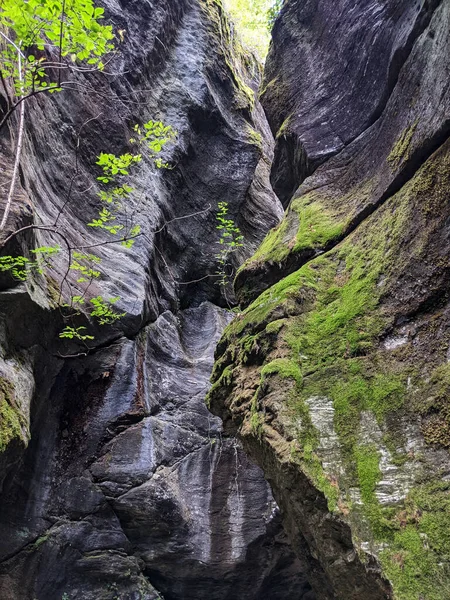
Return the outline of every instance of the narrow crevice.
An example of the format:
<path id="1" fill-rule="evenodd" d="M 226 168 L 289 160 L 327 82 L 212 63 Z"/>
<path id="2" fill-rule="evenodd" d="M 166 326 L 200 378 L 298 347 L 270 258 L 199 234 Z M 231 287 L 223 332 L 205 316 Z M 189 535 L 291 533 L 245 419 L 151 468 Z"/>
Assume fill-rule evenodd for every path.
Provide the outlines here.
<path id="1" fill-rule="evenodd" d="M 3 557 L 0 561 L 0 565 L 2 565 L 13 559 L 29 549 L 35 547 L 38 542 L 43 538 L 49 536 L 51 531 L 57 528 L 60 523 L 65 521 L 58 520 L 58 522 L 53 524 L 47 529 L 33 539 L 22 546 L 10 554 Z"/>

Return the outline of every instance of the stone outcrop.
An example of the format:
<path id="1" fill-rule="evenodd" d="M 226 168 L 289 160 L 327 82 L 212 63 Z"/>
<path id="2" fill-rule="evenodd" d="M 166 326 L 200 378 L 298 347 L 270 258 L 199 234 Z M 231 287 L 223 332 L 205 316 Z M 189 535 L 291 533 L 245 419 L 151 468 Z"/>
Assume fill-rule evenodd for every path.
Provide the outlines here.
<path id="1" fill-rule="evenodd" d="M 308 2 L 287 0 L 276 24 L 261 99 L 277 139 L 272 179 L 282 201 L 289 204 L 282 223 L 270 232 L 256 253 L 238 272 L 236 293 L 248 308 L 231 323 L 218 346 L 210 402 L 213 412 L 223 417 L 226 431 L 239 434 L 248 453 L 263 468 L 282 511 L 284 526 L 306 568 L 307 577 L 319 599 L 446 599 L 450 592 L 449 537 L 450 449 L 448 400 L 449 394 L 449 180 L 450 176 L 448 58 L 450 50 L 450 7 L 448 2 Z"/>
<path id="2" fill-rule="evenodd" d="M 43 93 L 27 101 L 25 140 L 18 188 L 4 240 L 20 226 L 44 225 L 9 239 L 2 254 L 28 254 L 31 247 L 62 243 L 45 225 L 63 232 L 69 246 L 92 248 L 101 259 L 102 276 L 92 284 L 91 295 L 120 296 L 116 306 L 125 315 L 112 326 L 96 327 L 80 316 L 75 325 L 89 326 L 94 338 L 83 345 L 58 338 L 65 323 L 58 304 L 78 283 L 62 250 L 48 270 L 20 282 L 0 273 L 0 599 L 5 600 L 157 600 L 447 600 L 450 596 L 450 416 L 449 327 L 450 101 L 449 97 L 450 7 L 447 0 L 286 0 L 275 25 L 265 73 L 240 44 L 218 0 L 105 0 L 106 16 L 118 33 L 119 51 L 105 73 L 74 73 L 70 89 L 51 97 Z M 171 168 L 160 170 L 147 156 L 130 177 L 134 191 L 125 209 L 143 228 L 132 249 L 107 243 L 107 235 L 86 225 L 99 211 L 96 157 L 100 152 L 128 152 L 134 124 L 159 119 L 177 130 L 177 141 L 162 153 Z M 234 290 L 217 284 L 218 255 L 217 207 L 225 201 L 246 242 L 230 257 L 229 278 L 238 267 Z M 15 119 L 0 132 L 0 190 L 6 190 L 11 176 Z M 205 403 L 216 344 L 217 349 L 207 410 Z M 238 298 L 244 310 L 231 312 Z"/>
<path id="3" fill-rule="evenodd" d="M 237 41 L 218 1 L 143 0 L 138 2 L 105 2 L 106 16 L 123 36 L 119 53 L 105 74 L 74 75 L 72 89 L 53 96 L 40 95 L 27 102 L 25 145 L 21 163 L 21 186 L 16 195 L 8 233 L 28 224 L 57 224 L 71 245 L 93 247 L 102 260 L 102 278 L 93 284 L 92 293 L 120 297 L 117 307 L 127 314 L 113 326 L 90 329 L 95 338 L 84 347 L 57 337 L 64 324 L 57 306 L 60 289 L 77 288 L 75 274 L 67 271 L 67 255 L 59 254 L 46 277 L 35 276 L 20 284 L 3 273 L 0 283 L 0 380 L 0 596 L 3 600 L 120 599 L 235 599 L 309 600 L 315 598 L 283 530 L 280 515 L 261 470 L 247 459 L 235 437 L 224 434 L 220 420 L 208 413 L 204 401 L 216 343 L 230 317 L 231 292 L 216 284 L 218 241 L 216 217 L 218 202 L 226 202 L 245 239 L 245 246 L 233 258 L 235 266 L 254 251 L 267 230 L 278 222 L 283 211 L 268 182 L 274 142 L 256 95 L 261 69 Z M 131 180 L 135 191 L 126 209 L 137 217 L 143 232 L 131 249 L 101 243 L 108 239 L 85 225 L 98 213 L 96 156 L 103 151 L 121 153 L 128 150 L 133 124 L 159 118 L 177 130 L 177 141 L 164 156 L 172 168 L 159 171 L 145 158 Z M 27 253 L 30 247 L 62 243 L 48 231 L 33 230 L 8 242 L 4 254 Z M 0 185 L 7 186 L 11 163 L 12 140 L 4 129 L 1 133 L 3 170 Z"/>

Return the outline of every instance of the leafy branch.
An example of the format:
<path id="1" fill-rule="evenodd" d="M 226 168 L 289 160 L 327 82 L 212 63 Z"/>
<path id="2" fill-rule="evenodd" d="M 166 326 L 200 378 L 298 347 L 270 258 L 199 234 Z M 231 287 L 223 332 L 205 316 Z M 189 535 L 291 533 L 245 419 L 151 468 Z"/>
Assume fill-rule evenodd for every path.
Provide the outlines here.
<path id="1" fill-rule="evenodd" d="M 7 237 L 5 244 L 16 235 L 32 229 L 48 231 L 61 237 L 68 253 L 68 265 L 66 274 L 61 282 L 58 303 L 60 309 L 64 309 L 63 316 L 72 319 L 84 313 L 101 325 L 111 325 L 126 314 L 117 310 L 114 305 L 121 299 L 117 296 L 107 299 L 100 295 L 89 297 L 89 290 L 94 281 L 101 278 L 101 258 L 86 249 L 118 242 L 130 249 L 141 233 L 139 224 L 121 223 L 121 212 L 125 203 L 136 190 L 125 181 L 130 175 L 131 169 L 142 161 L 143 153 L 145 151 L 158 168 L 164 168 L 166 164 L 157 160 L 157 154 L 170 142 L 177 138 L 174 129 L 157 121 L 151 121 L 142 126 L 144 133 L 134 140 L 141 152 L 135 154 L 127 153 L 117 156 L 110 153 L 100 153 L 96 162 L 103 172 L 97 179 L 106 188 L 99 191 L 97 195 L 101 203 L 98 217 L 86 224 L 90 227 L 100 229 L 111 235 L 113 239 L 86 246 L 72 246 L 69 242 L 66 232 L 57 226 L 62 211 L 58 213 L 54 224 L 49 226 L 33 225 L 25 226 Z M 42 275 L 46 269 L 51 269 L 53 261 L 61 250 L 60 245 L 42 247 L 29 251 L 34 257 L 18 256 L 0 256 L 0 271 L 9 272 L 17 281 L 25 281 L 32 275 Z M 60 338 L 77 340 L 84 343 L 95 338 L 86 332 L 86 328 L 67 325 L 60 334 Z M 76 283 L 81 293 L 71 294 L 67 302 L 62 303 L 62 287 L 70 272 L 76 273 Z M 133 131 L 139 131 L 141 127 L 135 126 Z M 67 204 L 69 196 L 63 207 Z"/>
<path id="2" fill-rule="evenodd" d="M 235 223 L 233 219 L 229 218 L 228 213 L 228 202 L 218 202 L 218 211 L 216 215 L 216 229 L 220 231 L 220 237 L 218 242 L 221 247 L 216 256 L 218 263 L 218 268 L 216 273 L 219 278 L 218 281 L 219 285 L 225 288 L 229 282 L 229 276 L 228 269 L 230 256 L 243 246 L 243 242 L 244 238 L 239 228 Z"/>
<path id="3" fill-rule="evenodd" d="M 111 42 L 114 37 L 111 26 L 102 25 L 100 21 L 103 17 L 104 9 L 94 7 L 92 0 L 2 0 L 0 7 L 0 35 L 3 41 L 0 56 L 0 77 L 7 105 L 6 109 L 0 119 L 0 129 L 7 123 L 17 108 L 20 107 L 17 141 L 15 151 L 13 171 L 4 211 L 0 224 L 0 230 L 4 229 L 12 206 L 19 170 L 23 139 L 25 116 L 25 101 L 39 93 L 46 92 L 52 93 L 62 91 L 61 70 L 69 67 L 70 63 L 83 62 L 98 70 L 104 69 L 103 57 L 115 48 Z M 55 69 L 58 73 L 57 81 L 51 80 Z M 58 60 L 52 59 L 56 53 Z"/>

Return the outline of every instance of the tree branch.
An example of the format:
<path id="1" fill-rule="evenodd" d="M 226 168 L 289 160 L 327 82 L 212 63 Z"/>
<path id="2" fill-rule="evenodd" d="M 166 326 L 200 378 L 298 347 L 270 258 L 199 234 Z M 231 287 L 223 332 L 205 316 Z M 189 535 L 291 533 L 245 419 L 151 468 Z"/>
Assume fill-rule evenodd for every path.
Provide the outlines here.
<path id="1" fill-rule="evenodd" d="M 12 178 L 4 212 L 0 225 L 0 231 L 4 229 L 9 215 L 13 198 L 20 165 L 20 160 L 22 148 L 24 128 L 25 104 L 22 102 L 20 110 L 18 135 L 15 156 Z M 24 89 L 23 86 L 22 59 L 22 52 L 18 48 L 18 61 L 19 77 L 21 93 L 21 100 L 23 100 Z"/>
<path id="2" fill-rule="evenodd" d="M 62 52 L 63 34 L 64 28 L 65 6 L 65 0 L 63 0 L 62 5 L 61 17 L 60 22 L 59 44 L 59 63 L 61 63 L 62 57 Z M 58 73 L 58 85 L 62 84 L 61 83 L 61 70 L 59 70 Z"/>

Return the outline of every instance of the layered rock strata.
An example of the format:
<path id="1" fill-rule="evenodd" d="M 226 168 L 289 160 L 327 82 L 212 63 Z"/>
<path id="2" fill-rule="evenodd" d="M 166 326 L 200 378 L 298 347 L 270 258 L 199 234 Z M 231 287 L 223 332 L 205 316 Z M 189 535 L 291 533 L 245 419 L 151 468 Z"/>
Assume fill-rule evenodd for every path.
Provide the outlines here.
<path id="1" fill-rule="evenodd" d="M 232 258 L 237 265 L 258 245 L 264 232 L 278 222 L 282 211 L 268 181 L 274 142 L 255 93 L 260 76 L 258 64 L 243 51 L 217 1 L 144 0 L 137 2 L 106 2 L 106 16 L 123 37 L 118 53 L 105 74 L 76 75 L 71 89 L 53 96 L 39 95 L 27 102 L 25 144 L 21 164 L 21 182 L 6 235 L 25 224 L 56 224 L 72 246 L 94 247 L 101 260 L 102 277 L 91 288 L 92 295 L 119 296 L 118 309 L 126 314 L 115 326 L 90 329 L 95 339 L 81 346 L 58 339 L 64 323 L 57 307 L 60 289 L 76 288 L 76 274 L 67 271 L 67 257 L 61 252 L 46 277 L 36 276 L 20 284 L 5 275 L 1 278 L 0 445 L 0 597 L 4 600 L 114 599 L 221 599 L 242 598 L 307 599 L 314 597 L 282 529 L 278 510 L 260 469 L 248 460 L 235 438 L 224 435 L 220 420 L 209 413 L 204 404 L 215 344 L 230 317 L 227 309 L 234 299 L 216 283 L 218 240 L 216 215 L 219 202 L 225 202 L 245 238 L 245 248 Z M 133 126 L 157 118 L 177 130 L 177 141 L 163 157 L 172 168 L 160 171 L 146 158 L 131 179 L 135 191 L 126 208 L 141 224 L 142 232 L 131 249 L 104 244 L 108 237 L 86 225 L 99 211 L 96 156 L 103 151 L 119 154 L 128 150 Z M 34 230 L 9 242 L 3 253 L 28 253 L 30 248 L 61 242 L 47 231 Z M 7 187 L 13 141 L 4 129 L 1 133 L 3 170 L 1 184 Z"/>
<path id="2" fill-rule="evenodd" d="M 263 104 L 277 138 L 272 178 L 282 199 L 290 202 L 284 218 L 240 271 L 236 281 L 237 293 L 248 308 L 231 323 L 219 344 L 210 401 L 214 413 L 223 417 L 227 432 L 238 432 L 250 456 L 263 468 L 282 511 L 284 523 L 299 557 L 308 565 L 307 576 L 319 599 L 446 599 L 450 594 L 449 529 L 450 458 L 449 381 L 449 252 L 450 102 L 448 85 L 450 44 L 450 6 L 448 2 L 304 2 L 287 0 L 276 25 L 263 88 Z"/>

